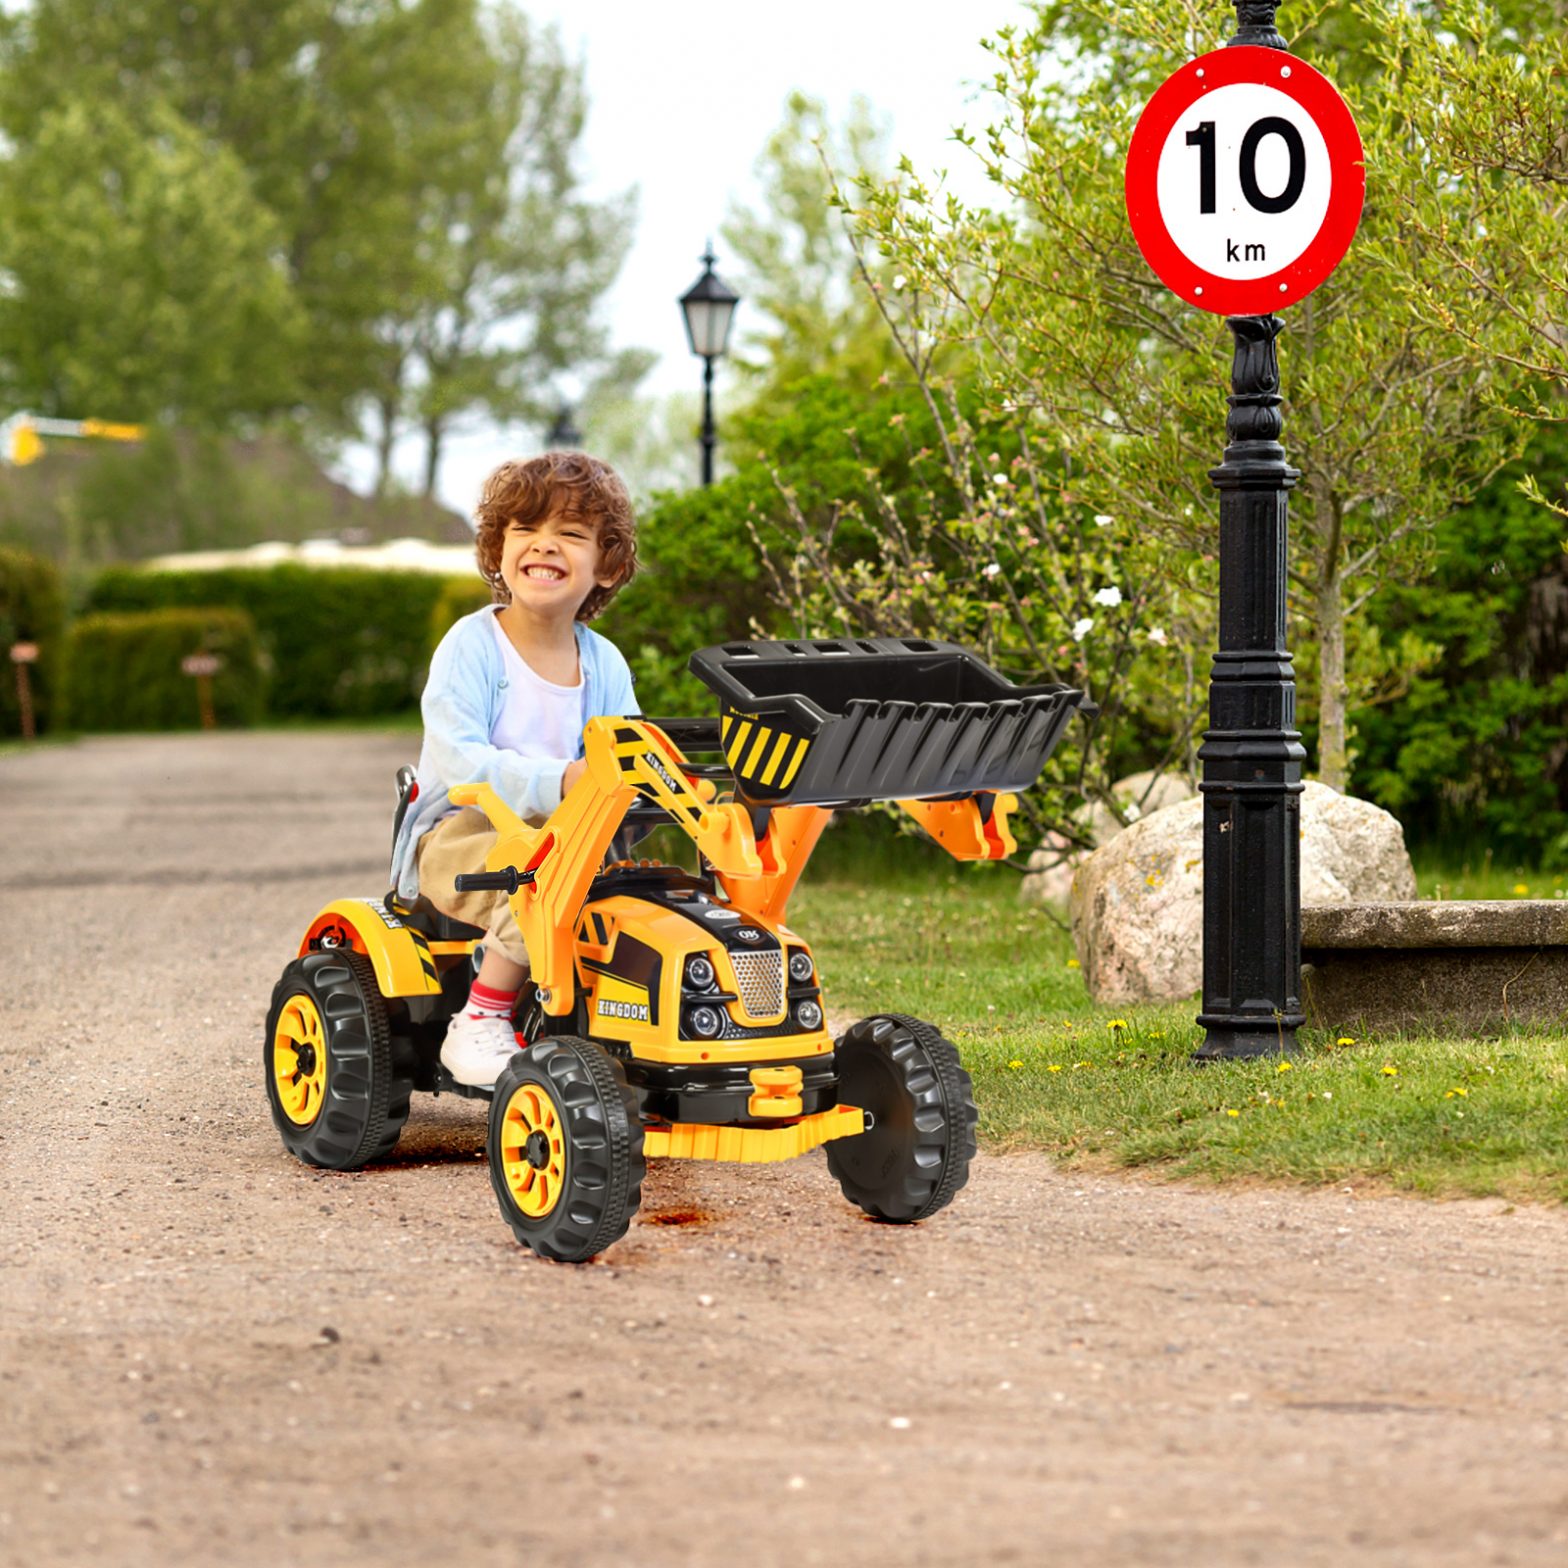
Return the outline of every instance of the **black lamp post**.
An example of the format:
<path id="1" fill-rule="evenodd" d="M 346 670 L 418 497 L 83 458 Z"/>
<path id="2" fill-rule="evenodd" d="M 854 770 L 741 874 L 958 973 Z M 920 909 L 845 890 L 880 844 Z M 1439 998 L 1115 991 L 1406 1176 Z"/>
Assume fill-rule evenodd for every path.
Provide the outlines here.
<path id="1" fill-rule="evenodd" d="M 547 434 L 547 440 L 552 449 L 573 449 L 581 447 L 583 439 L 582 432 L 576 427 L 572 407 L 564 401 L 558 405 L 553 422 Z"/>
<path id="2" fill-rule="evenodd" d="M 712 485 L 715 436 L 712 408 L 713 361 L 725 353 L 734 310 L 739 298 L 713 271 L 714 258 L 710 241 L 702 257 L 704 272 L 679 300 L 692 352 L 704 360 L 704 415 L 701 437 L 702 453 L 702 482 L 704 486 Z"/>
<path id="3" fill-rule="evenodd" d="M 1284 323 L 1272 315 L 1227 317 L 1235 343 L 1224 459 L 1209 475 L 1220 494 L 1219 648 L 1211 672 L 1208 727 L 1201 750 L 1204 838 L 1203 999 L 1198 1022 L 1207 1032 L 1197 1060 L 1242 1059 L 1289 1050 L 1301 1025 L 1299 868 L 1301 773 L 1305 753 L 1295 726 L 1295 690 L 1292 657 L 1286 646 L 1288 493 L 1301 476 L 1284 461 L 1277 339 Z M 1287 47 L 1274 26 L 1278 0 L 1235 0 L 1239 30 L 1228 46 Z"/>

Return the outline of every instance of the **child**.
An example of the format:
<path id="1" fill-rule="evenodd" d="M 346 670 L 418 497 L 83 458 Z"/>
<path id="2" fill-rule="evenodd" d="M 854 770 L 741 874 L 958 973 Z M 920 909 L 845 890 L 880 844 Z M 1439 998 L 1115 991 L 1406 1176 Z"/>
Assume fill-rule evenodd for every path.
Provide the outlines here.
<path id="1" fill-rule="evenodd" d="M 485 929 L 484 957 L 466 1006 L 449 1024 L 440 1059 L 459 1083 L 491 1086 L 518 1045 L 510 1018 L 529 963 L 505 893 L 456 893 L 455 876 L 480 869 L 497 835 L 481 811 L 452 807 L 446 792 L 459 783 L 488 782 L 520 816 L 537 826 L 584 772 L 582 730 L 589 717 L 637 712 L 629 668 L 616 647 L 585 626 L 636 573 L 635 523 L 627 490 L 609 465 L 579 452 L 552 452 L 530 460 L 505 463 L 485 480 L 477 513 L 477 563 L 497 602 L 459 620 L 445 635 L 433 656 L 421 704 L 425 731 L 413 796 L 393 850 L 393 873 L 398 897 L 409 901 L 421 892 L 442 913 Z"/>

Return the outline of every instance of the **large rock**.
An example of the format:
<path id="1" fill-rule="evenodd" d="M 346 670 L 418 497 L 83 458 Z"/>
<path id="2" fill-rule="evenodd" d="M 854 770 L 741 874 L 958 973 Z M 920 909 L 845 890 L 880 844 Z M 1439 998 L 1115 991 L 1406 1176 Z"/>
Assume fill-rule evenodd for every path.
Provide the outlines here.
<path id="1" fill-rule="evenodd" d="M 1072 850 L 1061 836 L 1050 833 L 1030 855 L 1028 869 L 1020 889 L 1020 900 L 1026 904 L 1067 900 L 1075 873 L 1088 851 Z M 1193 789 L 1183 774 L 1143 771 L 1114 782 L 1112 789 L 1130 823 L 1195 795 Z M 1090 810 L 1087 827 L 1092 844 L 1099 847 L 1124 830 L 1123 826 L 1108 807 L 1097 801 Z"/>
<path id="2" fill-rule="evenodd" d="M 1086 857 L 1073 880 L 1071 898 L 1072 929 L 1080 966 L 1094 1000 L 1113 1004 L 1186 999 L 1201 987 L 1202 933 L 1202 800 L 1196 797 L 1143 818 Z M 1385 810 L 1309 781 L 1302 796 L 1301 891 L 1303 904 L 1370 903 L 1416 899 L 1417 887 L 1399 822 Z"/>

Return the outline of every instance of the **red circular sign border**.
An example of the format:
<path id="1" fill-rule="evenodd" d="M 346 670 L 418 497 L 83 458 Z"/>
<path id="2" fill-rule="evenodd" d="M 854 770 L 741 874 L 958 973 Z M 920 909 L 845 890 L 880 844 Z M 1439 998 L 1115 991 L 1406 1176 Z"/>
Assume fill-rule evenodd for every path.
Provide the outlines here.
<path id="1" fill-rule="evenodd" d="M 1172 291 L 1192 306 L 1220 315 L 1261 315 L 1297 303 L 1328 277 L 1346 253 L 1358 227 L 1365 196 L 1364 151 L 1353 116 L 1337 88 L 1312 66 L 1285 52 L 1253 45 L 1215 50 L 1188 63 L 1166 80 L 1146 105 L 1136 125 L 1127 155 L 1125 185 L 1126 207 L 1135 239 L 1148 265 Z M 1241 82 L 1273 87 L 1294 99 L 1314 119 L 1330 155 L 1331 189 L 1324 220 L 1304 251 L 1284 268 L 1265 277 L 1237 280 L 1213 275 L 1190 260 L 1173 240 L 1158 207 L 1157 180 L 1160 153 L 1175 121 L 1208 91 Z M 1280 68 L 1289 66 L 1291 75 L 1282 78 Z"/>

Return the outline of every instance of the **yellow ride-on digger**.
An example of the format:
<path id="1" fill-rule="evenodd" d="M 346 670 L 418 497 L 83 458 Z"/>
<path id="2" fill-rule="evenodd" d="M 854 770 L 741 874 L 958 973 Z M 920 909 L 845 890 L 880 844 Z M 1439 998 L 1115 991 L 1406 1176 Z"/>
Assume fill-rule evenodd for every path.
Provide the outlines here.
<path id="1" fill-rule="evenodd" d="M 317 915 L 275 989 L 263 1046 L 272 1116 L 288 1149 L 309 1164 L 349 1170 L 386 1156 L 397 1142 L 413 1089 L 492 1097 L 487 1143 L 490 1177 L 504 1217 L 519 1241 L 546 1258 L 581 1262 L 604 1250 L 629 1228 L 649 1157 L 755 1162 L 789 1159 L 821 1145 L 847 1199 L 881 1221 L 915 1222 L 942 1208 L 965 1182 L 975 1146 L 973 1088 L 954 1047 L 930 1025 L 894 1012 L 869 1017 L 830 1037 L 812 949 L 786 922 L 788 899 L 832 810 L 894 799 L 957 859 L 998 859 L 1016 851 L 1007 820 L 1018 790 L 1034 782 L 1074 710 L 1093 707 L 1068 686 L 1015 687 L 961 647 L 915 639 L 732 643 L 694 654 L 691 667 L 720 698 L 719 719 L 593 718 L 584 729 L 586 772 L 541 827 L 529 827 L 485 784 L 452 789 L 453 804 L 479 807 L 499 832 L 485 871 L 459 879 L 460 887 L 506 889 L 532 963 L 517 1019 L 526 1044 L 489 1092 L 455 1085 L 437 1061 L 447 1021 L 465 1001 L 480 931 L 394 897 L 335 900 Z M 699 870 L 606 855 L 619 832 L 674 821 L 696 844 Z M 723 763 L 690 761 L 680 748 L 724 755 Z"/>

